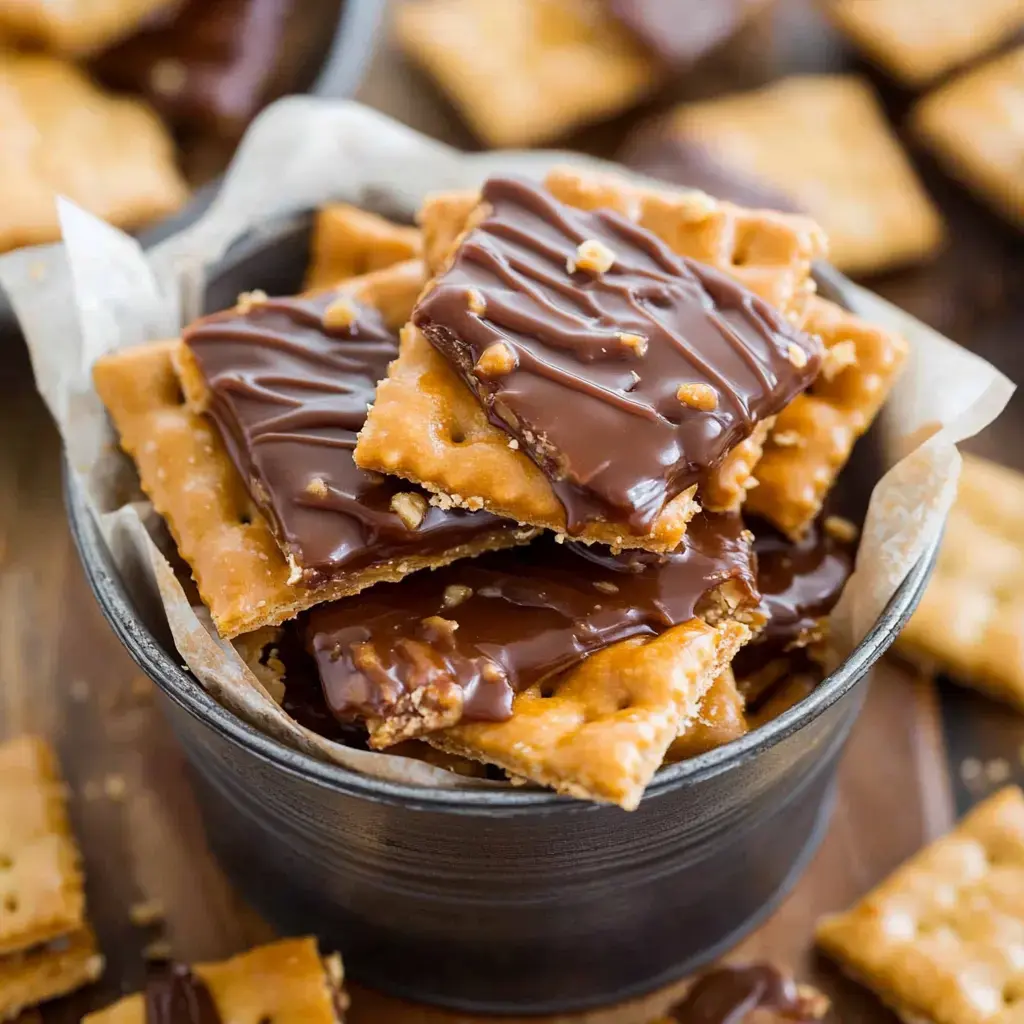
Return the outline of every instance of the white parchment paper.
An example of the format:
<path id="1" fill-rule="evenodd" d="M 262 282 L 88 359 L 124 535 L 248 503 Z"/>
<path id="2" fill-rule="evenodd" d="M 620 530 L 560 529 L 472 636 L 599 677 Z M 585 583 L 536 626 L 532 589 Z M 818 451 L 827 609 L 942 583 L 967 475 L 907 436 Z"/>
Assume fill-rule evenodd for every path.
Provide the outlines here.
<path id="1" fill-rule="evenodd" d="M 146 254 L 136 241 L 62 200 L 59 209 L 65 244 L 19 251 L 0 259 L 0 284 L 7 291 L 27 339 L 38 386 L 61 431 L 72 471 L 95 513 L 121 572 L 158 593 L 180 655 L 209 693 L 249 723 L 308 753 L 384 778 L 436 786 L 487 785 L 409 758 L 352 750 L 310 733 L 285 714 L 231 646 L 216 635 L 203 608 L 194 608 L 154 540 L 153 513 L 135 489 L 130 463 L 121 453 L 91 381 L 91 367 L 98 355 L 174 335 L 197 314 L 205 275 L 236 239 L 281 216 L 339 200 L 410 217 L 429 191 L 473 187 L 497 171 L 539 175 L 558 162 L 609 170 L 611 165 L 575 154 L 547 152 L 496 152 L 466 156 L 355 103 L 289 97 L 266 110 L 251 127 L 212 206 L 198 222 Z M 873 492 L 855 570 L 834 615 L 834 633 L 843 651 L 850 650 L 869 630 L 905 576 L 937 534 L 954 497 L 960 462 L 955 443 L 979 431 L 1001 412 L 1014 386 L 992 366 L 862 289 L 850 285 L 845 304 L 870 321 L 901 331 L 911 343 L 912 359 L 883 414 L 890 467 Z"/>

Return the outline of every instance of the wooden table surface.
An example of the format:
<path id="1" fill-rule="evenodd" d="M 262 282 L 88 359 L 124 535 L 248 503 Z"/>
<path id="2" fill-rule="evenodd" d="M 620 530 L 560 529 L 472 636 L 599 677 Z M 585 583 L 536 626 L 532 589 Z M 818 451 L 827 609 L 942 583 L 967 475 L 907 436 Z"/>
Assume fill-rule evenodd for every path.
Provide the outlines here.
<path id="1" fill-rule="evenodd" d="M 108 963 L 100 984 L 45 1009 L 43 1021 L 64 1024 L 140 986 L 144 972 L 143 948 L 155 939 L 167 939 L 175 955 L 189 961 L 220 958 L 271 937 L 270 929 L 243 905 L 207 849 L 182 757 L 153 700 L 153 685 L 139 673 L 103 621 L 80 570 L 66 526 L 59 481 L 59 441 L 33 388 L 27 358 L 13 339 L 3 338 L 0 368 L 0 672 L 0 737 L 34 730 L 54 740 L 72 790 L 72 813 L 87 865 L 89 906 Z M 806 875 L 774 916 L 733 954 L 737 959 L 768 958 L 819 984 L 833 998 L 837 1019 L 851 1023 L 896 1021 L 872 997 L 812 954 L 810 939 L 814 920 L 822 913 L 846 906 L 927 841 L 948 828 L 954 816 L 955 772 L 950 772 L 946 737 L 953 735 L 961 756 L 985 736 L 965 740 L 944 720 L 935 685 L 892 663 L 879 669 L 842 763 L 838 801 L 830 829 Z M 1020 241 L 950 187 L 941 185 L 944 206 L 970 251 L 941 258 L 934 267 L 878 282 L 882 291 L 1012 371 L 1022 357 L 1009 343 L 1024 318 L 1013 284 L 1021 280 Z M 435 95 L 384 48 L 369 76 L 364 98 L 419 126 L 460 143 L 470 142 Z M 356 989 L 351 1017 L 355 1024 L 453 1022 L 468 1019 L 402 1004 Z M 642 1024 L 671 997 L 662 993 L 646 1003 L 589 1015 L 586 1020 Z M 132 903 L 158 897 L 168 912 L 162 928 L 139 929 L 128 918 Z M 980 442 L 981 449 L 999 454 L 1005 427 Z M 581 139 L 589 148 L 608 145 L 605 131 Z M 985 708 L 983 712 L 1005 723 L 1008 713 Z M 1019 730 L 1014 722 L 1003 731 L 1016 742 Z M 790 61 L 788 46 L 781 45 L 776 59 Z"/>

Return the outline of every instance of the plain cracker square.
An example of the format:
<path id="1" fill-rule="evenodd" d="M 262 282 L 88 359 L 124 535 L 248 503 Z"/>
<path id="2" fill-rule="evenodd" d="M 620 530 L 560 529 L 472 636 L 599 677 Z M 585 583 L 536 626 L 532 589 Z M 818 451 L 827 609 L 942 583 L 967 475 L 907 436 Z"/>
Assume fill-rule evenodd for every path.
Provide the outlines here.
<path id="1" fill-rule="evenodd" d="M 817 943 L 848 972 L 872 989 L 903 1018 L 939 1024 L 1008 1024 L 1019 1020 L 1024 988 L 1024 967 L 1020 952 L 1024 945 L 1024 794 L 1013 786 L 994 795 L 970 812 L 957 828 L 921 851 L 848 911 L 821 919 L 816 930 Z"/>
<path id="2" fill-rule="evenodd" d="M 67 794 L 57 771 L 56 758 L 43 740 L 33 737 L 22 737 L 0 745 L 0 958 L 80 930 L 84 924 L 84 891 L 78 851 L 71 830 L 66 807 Z"/>
<path id="3" fill-rule="evenodd" d="M 563 532 L 566 514 L 546 476 L 525 453 L 512 447 L 507 433 L 491 423 L 475 397 L 417 328 L 409 325 L 403 330 L 399 358 L 392 364 L 359 436 L 354 458 L 364 468 L 399 475 L 443 496 L 440 500 L 484 508 L 522 523 Z M 798 322 L 804 317 L 813 288 L 810 263 L 825 252 L 825 240 L 819 228 L 807 218 L 753 211 L 718 202 L 701 193 L 661 191 L 633 187 L 620 178 L 556 169 L 546 178 L 546 187 L 561 201 L 580 209 L 611 208 L 639 222 L 677 252 L 724 270 Z M 621 523 L 592 523 L 576 540 L 667 551 L 678 544 L 696 507 L 688 490 L 666 504 L 650 535 L 636 535 Z M 464 229 L 478 197 L 448 193 L 428 200 L 420 214 L 428 269 L 436 275 Z M 729 454 L 707 487 L 704 505 L 714 510 L 737 509 L 746 495 L 746 484 L 760 455 L 768 427 L 764 424 Z"/>
<path id="4" fill-rule="evenodd" d="M 948 670 L 955 679 L 1024 710 L 1024 475 L 974 456 L 964 455 L 957 499 L 949 516 L 934 573 L 919 606 L 897 640 L 897 649 L 912 659 Z"/>
<path id="5" fill-rule="evenodd" d="M 967 4 L 962 0 L 822 0 L 823 6 L 838 26 L 873 60 L 908 85 L 920 86 L 998 45 L 1024 27 L 1024 0 L 975 0 Z"/>
<path id="6" fill-rule="evenodd" d="M 1024 102 L 1024 47 L 1019 47 L 1006 55 L 960 77 L 922 99 L 912 111 L 911 123 L 916 133 L 950 171 L 1016 224 L 1024 226 Z"/>
<path id="7" fill-rule="evenodd" d="M 337 1024 L 346 1001 L 343 992 L 341 962 L 337 957 L 321 958 L 314 938 L 279 940 L 218 963 L 196 965 L 193 969 L 209 990 L 221 1019 L 227 1023 L 271 1021 L 275 1024 Z M 84 1017 L 82 1024 L 146 1024 L 144 997 L 136 993 L 105 1009 Z"/>
<path id="8" fill-rule="evenodd" d="M 671 130 L 706 147 L 728 166 L 735 166 L 780 190 L 821 224 L 829 239 L 830 259 L 840 270 L 857 274 L 873 273 L 924 259 L 936 253 L 943 239 L 942 220 L 891 129 L 871 87 L 861 77 L 837 75 L 809 75 L 787 78 L 755 91 L 681 105 L 670 117 Z"/>
<path id="9" fill-rule="evenodd" d="M 651 56 L 618 24 L 601 0 L 405 0 L 396 8 L 394 25 L 399 42 L 408 55 L 431 75 L 454 102 L 476 133 L 489 145 L 496 148 L 535 145 L 554 138 L 579 125 L 626 110 L 650 92 L 659 80 L 659 72 Z"/>
<path id="10" fill-rule="evenodd" d="M 4 201 L 0 211 L 0 252 L 18 247 L 57 241 L 61 236 L 54 197 L 63 195 L 90 212 L 124 229 L 134 229 L 171 214 L 182 206 L 189 193 L 177 167 L 174 141 L 154 113 L 138 101 L 103 92 L 74 66 L 45 56 L 0 53 L 0 121 L 4 126 Z"/>

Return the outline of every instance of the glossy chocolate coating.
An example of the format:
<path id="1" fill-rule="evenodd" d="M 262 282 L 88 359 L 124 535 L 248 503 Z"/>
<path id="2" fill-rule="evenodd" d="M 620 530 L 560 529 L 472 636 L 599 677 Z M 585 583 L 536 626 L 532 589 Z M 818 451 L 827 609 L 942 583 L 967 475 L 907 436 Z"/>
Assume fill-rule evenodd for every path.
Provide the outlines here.
<path id="1" fill-rule="evenodd" d="M 608 0 L 611 11 L 618 20 L 665 64 L 672 68 L 689 65 L 734 34 L 742 24 L 751 9 L 763 0 Z"/>
<path id="2" fill-rule="evenodd" d="M 761 419 L 775 414 L 815 378 L 820 364 L 821 342 L 793 328 L 779 312 L 732 279 L 710 267 L 675 255 L 648 230 L 612 211 L 584 212 L 562 204 L 541 188 L 523 180 L 499 178 L 486 182 L 482 195 L 492 212 L 462 241 L 451 267 L 415 307 L 413 319 L 436 348 L 457 368 L 497 424 L 512 434 L 551 480 L 566 511 L 569 533 L 579 533 L 589 520 L 626 521 L 636 532 L 648 532 L 665 503 L 715 468 Z M 614 253 L 614 264 L 604 273 L 568 268 L 583 241 L 597 240 Z M 516 365 L 501 375 L 475 368 L 482 354 L 500 342 Z M 686 383 L 711 389 L 717 404 L 708 411 L 684 403 L 676 393 Z M 471 309 L 471 296 L 484 302 L 482 314 Z M 794 346 L 802 355 L 799 368 L 789 356 Z"/>
<path id="3" fill-rule="evenodd" d="M 154 967 L 147 978 L 144 994 L 146 1024 L 220 1024 L 221 1019 L 209 990 L 186 964 L 168 963 Z"/>
<path id="4" fill-rule="evenodd" d="M 295 6 L 295 0 L 189 0 L 169 18 L 161 18 L 101 56 L 97 62 L 97 72 L 108 84 L 143 94 L 169 121 L 186 126 L 200 125 L 230 134 L 239 134 L 270 97 L 269 92 L 285 33 L 286 22 Z"/>
<path id="5" fill-rule="evenodd" d="M 791 198 L 740 168 L 730 165 L 707 147 L 694 140 L 683 138 L 673 132 L 670 120 L 663 119 L 658 123 L 642 128 L 627 144 L 620 155 L 621 161 L 627 166 L 643 174 L 677 185 L 702 191 L 717 198 L 729 201 L 748 208 L 773 210 L 794 213 L 802 212 Z"/>
<path id="6" fill-rule="evenodd" d="M 314 583 L 336 574 L 401 557 L 441 552 L 497 527 L 499 521 L 488 514 L 439 509 L 425 504 L 422 522 L 413 530 L 390 508 L 392 499 L 398 492 L 417 492 L 414 486 L 357 468 L 351 454 L 378 381 L 397 352 L 397 340 L 374 308 L 353 303 L 357 317 L 349 327 L 327 327 L 323 314 L 341 292 L 333 291 L 313 297 L 272 299 L 249 308 L 216 314 L 194 324 L 183 336 L 211 392 L 209 412 L 256 504 L 267 516 L 283 548 L 295 558 L 306 582 Z"/>
<path id="7" fill-rule="evenodd" d="M 746 966 L 724 966 L 710 971 L 699 978 L 688 991 L 684 1000 L 671 1011 L 671 1018 L 682 1024 L 743 1024 L 755 1010 L 769 1011 L 794 1024 L 809 1024 L 820 1019 L 820 1014 L 812 1001 L 802 995 L 791 978 L 786 977 L 775 967 L 766 963 Z"/>
<path id="8" fill-rule="evenodd" d="M 498 721 L 510 716 L 513 693 L 551 679 L 580 663 L 587 655 L 631 636 L 654 636 L 693 617 L 708 592 L 727 580 L 734 580 L 752 595 L 754 586 L 749 539 L 738 515 L 700 516 L 690 524 L 684 549 L 670 555 L 631 551 L 616 557 L 597 549 L 540 539 L 529 546 L 466 560 L 438 571 L 418 573 L 397 584 L 380 585 L 351 598 L 313 609 L 308 615 L 307 642 L 316 656 L 328 706 L 342 720 L 386 713 L 402 694 L 424 686 L 460 686 L 464 694 L 463 717 Z"/>

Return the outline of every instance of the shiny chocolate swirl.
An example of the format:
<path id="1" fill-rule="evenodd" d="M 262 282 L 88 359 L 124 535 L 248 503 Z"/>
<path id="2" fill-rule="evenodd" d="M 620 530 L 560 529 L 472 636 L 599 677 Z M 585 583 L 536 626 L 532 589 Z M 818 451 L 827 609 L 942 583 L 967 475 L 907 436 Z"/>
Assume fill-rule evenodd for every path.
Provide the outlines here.
<path id="1" fill-rule="evenodd" d="M 589 520 L 627 521 L 637 532 L 648 532 L 666 502 L 716 468 L 733 447 L 748 436 L 760 420 L 776 413 L 815 378 L 820 364 L 821 342 L 794 329 L 779 312 L 719 270 L 676 255 L 647 229 L 612 211 L 585 212 L 563 204 L 539 187 L 522 180 L 500 178 L 487 181 L 482 196 L 492 212 L 461 242 L 451 267 L 417 305 L 412 318 L 435 347 L 457 368 L 497 424 L 509 432 L 548 476 L 566 510 L 569 533 L 577 534 Z"/>
<path id="2" fill-rule="evenodd" d="M 749 535 L 737 515 L 698 516 L 690 525 L 684 547 L 668 556 L 636 551 L 617 556 L 544 538 L 529 546 L 466 560 L 440 570 L 415 574 L 399 583 L 380 585 L 351 598 L 312 609 L 307 620 L 307 645 L 316 657 L 327 705 L 340 720 L 385 716 L 405 693 L 456 684 L 463 693 L 462 717 L 480 720 L 506 720 L 515 692 L 552 680 L 594 652 L 629 637 L 652 637 L 690 619 L 703 608 L 706 594 L 733 580 L 749 604 L 756 604 Z"/>
<path id="3" fill-rule="evenodd" d="M 211 398 L 208 410 L 257 507 L 266 515 L 283 547 L 303 570 L 303 582 L 314 584 L 339 573 L 406 556 L 441 552 L 497 527 L 498 521 L 488 514 L 436 509 L 411 485 L 357 468 L 351 455 L 378 382 L 397 353 L 397 340 L 374 308 L 352 302 L 337 290 L 313 297 L 271 299 L 207 317 L 189 328 L 183 336 L 208 386 Z M 417 493 L 404 519 L 391 505 L 398 493 Z M 338 311 L 338 298 L 353 316 L 350 323 Z"/>
<path id="4" fill-rule="evenodd" d="M 651 50 L 662 62 L 671 67 L 678 67 L 690 64 L 734 34 L 755 7 L 764 0 L 607 0 L 611 12 L 637 39 Z"/>
<path id="5" fill-rule="evenodd" d="M 159 964 L 151 969 L 144 988 L 145 1024 L 221 1024 L 221 1019 L 211 994 L 204 982 L 186 965 L 177 963 Z"/>
<path id="6" fill-rule="evenodd" d="M 670 1019 L 682 1024 L 742 1024 L 755 1010 L 769 1011 L 794 1024 L 812 1024 L 820 1019 L 827 1008 L 827 1003 L 822 995 L 803 993 L 792 979 L 785 976 L 775 967 L 766 963 L 746 966 L 724 966 L 710 971 L 699 978 L 688 991 L 685 999 L 670 1012 Z"/>

